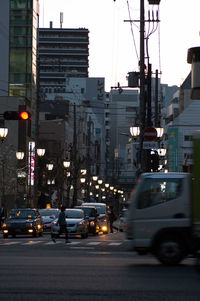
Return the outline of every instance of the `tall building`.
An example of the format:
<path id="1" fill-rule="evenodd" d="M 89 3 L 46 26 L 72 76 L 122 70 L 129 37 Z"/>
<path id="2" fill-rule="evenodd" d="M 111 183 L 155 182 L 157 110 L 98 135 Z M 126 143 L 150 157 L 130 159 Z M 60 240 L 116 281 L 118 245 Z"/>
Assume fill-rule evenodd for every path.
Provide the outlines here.
<path id="1" fill-rule="evenodd" d="M 37 35 L 37 31 L 39 8 L 39 0 L 10 0 L 10 22 L 9 31 L 10 35 L 9 40 L 9 96 L 16 96 L 25 97 L 31 100 L 36 98 L 36 67 Z"/>
<path id="2" fill-rule="evenodd" d="M 3 146 L 8 148 L 6 154 L 12 151 L 12 168 L 16 165 L 18 169 L 28 165 L 30 156 L 29 146 L 29 142 L 34 140 L 35 135 L 36 97 L 36 73 L 37 39 L 37 29 L 39 13 L 39 0 L 1 0 L 0 20 L 0 38 L 1 42 L 0 57 L 0 63 L 1 67 L 0 74 L 0 113 L 2 114 L 6 111 L 16 111 L 26 109 L 30 111 L 32 115 L 31 120 L 26 122 L 15 120 L 5 120 L 5 126 L 8 127 L 8 135 Z M 14 185 L 7 187 L 3 185 L 5 192 L 4 198 L 8 207 L 14 207 L 13 201 L 19 197 L 22 201 L 27 185 L 27 181 L 30 174 L 30 168 L 26 174 L 21 184 L 17 183 L 17 191 L 14 192 Z M 16 162 L 15 150 L 25 151 L 24 162 Z M 6 167 L 4 176 L 6 181 L 10 178 Z M 12 183 L 16 182 L 16 173 L 12 173 Z M 9 158 L 7 164 L 11 161 Z M 4 189 L 0 186 L 0 190 Z M 2 174 L 0 174 L 1 179 Z"/>
<path id="3" fill-rule="evenodd" d="M 39 67 L 40 71 L 40 89 L 41 93 L 48 93 L 65 92 L 67 78 L 72 77 L 88 77 L 88 73 L 89 63 L 88 59 L 89 53 L 89 39 L 88 35 L 89 33 L 88 29 L 81 28 L 75 29 L 53 28 L 50 22 L 50 28 L 39 28 L 39 53 L 40 63 Z"/>

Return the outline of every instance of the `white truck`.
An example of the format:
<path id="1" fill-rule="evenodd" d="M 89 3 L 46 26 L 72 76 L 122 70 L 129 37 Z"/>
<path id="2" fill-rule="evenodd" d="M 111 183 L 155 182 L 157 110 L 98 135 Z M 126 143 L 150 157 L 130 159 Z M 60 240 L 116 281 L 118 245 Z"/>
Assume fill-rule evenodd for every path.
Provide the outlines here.
<path id="1" fill-rule="evenodd" d="M 160 262 L 166 265 L 176 265 L 189 254 L 194 254 L 200 247 L 200 175 L 200 163 L 194 170 L 193 175 L 189 173 L 167 172 L 169 173 L 145 173 L 141 175 L 130 204 L 127 220 L 126 231 L 127 245 L 127 249 L 136 251 L 140 254 L 144 254 L 150 252 L 159 259 Z M 197 155 L 200 156 L 200 151 Z"/>

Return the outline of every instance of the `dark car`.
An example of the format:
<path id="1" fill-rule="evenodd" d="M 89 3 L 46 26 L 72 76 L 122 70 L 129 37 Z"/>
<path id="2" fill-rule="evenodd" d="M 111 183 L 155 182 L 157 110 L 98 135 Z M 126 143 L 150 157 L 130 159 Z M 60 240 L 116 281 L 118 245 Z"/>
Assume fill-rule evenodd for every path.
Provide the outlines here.
<path id="1" fill-rule="evenodd" d="M 107 208 L 106 204 L 104 203 L 97 203 L 93 202 L 91 203 L 87 202 L 89 203 L 82 203 L 81 207 L 82 206 L 94 206 L 96 208 L 99 215 L 99 221 L 100 231 L 101 231 L 105 234 L 107 234 L 108 233 L 109 223 Z"/>
<path id="2" fill-rule="evenodd" d="M 85 213 L 86 218 L 88 218 L 89 226 L 89 233 L 92 233 L 94 235 L 98 234 L 100 229 L 98 216 L 99 216 L 98 212 L 96 208 L 97 207 L 91 206 L 77 206 L 74 208 L 82 209 Z"/>
<path id="3" fill-rule="evenodd" d="M 43 222 L 38 210 L 36 209 L 29 208 L 25 209 L 11 209 L 6 220 L 2 227 L 3 235 L 4 239 L 8 237 L 8 235 L 12 235 L 14 237 L 18 234 L 31 234 L 34 238 L 37 234 L 42 237 L 43 229 Z"/>
<path id="4" fill-rule="evenodd" d="M 51 229 L 51 224 L 57 217 L 58 219 L 58 217 L 60 210 L 56 208 L 47 208 L 43 209 L 39 209 L 39 212 L 42 218 L 43 222 L 44 231 L 48 232 L 49 231 L 50 233 Z"/>

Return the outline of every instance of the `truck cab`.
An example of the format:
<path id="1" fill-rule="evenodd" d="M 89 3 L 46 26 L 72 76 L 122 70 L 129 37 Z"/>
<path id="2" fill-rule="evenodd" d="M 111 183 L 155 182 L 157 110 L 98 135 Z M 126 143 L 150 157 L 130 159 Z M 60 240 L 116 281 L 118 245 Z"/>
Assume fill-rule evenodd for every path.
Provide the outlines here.
<path id="1" fill-rule="evenodd" d="M 150 252 L 158 258 L 163 264 L 170 265 L 178 264 L 186 255 L 192 252 L 194 247 L 191 239 L 192 233 L 192 227 L 191 184 L 192 178 L 190 173 L 175 173 L 171 172 L 167 173 L 162 173 L 145 173 L 141 175 L 130 204 L 127 220 L 126 234 L 127 242 L 127 249 L 136 251 L 140 254 L 144 254 Z"/>

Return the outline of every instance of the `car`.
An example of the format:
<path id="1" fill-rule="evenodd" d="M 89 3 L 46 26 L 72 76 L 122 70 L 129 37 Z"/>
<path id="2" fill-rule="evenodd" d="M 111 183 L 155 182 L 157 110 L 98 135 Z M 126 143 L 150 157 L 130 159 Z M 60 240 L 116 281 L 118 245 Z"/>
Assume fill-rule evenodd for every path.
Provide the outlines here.
<path id="1" fill-rule="evenodd" d="M 123 209 L 119 215 L 119 216 L 113 223 L 113 228 L 117 229 L 118 231 L 123 232 L 124 230 L 125 225 L 128 211 L 128 209 Z"/>
<path id="2" fill-rule="evenodd" d="M 6 238 L 10 235 L 14 237 L 19 234 L 30 234 L 34 237 L 38 236 L 36 235 L 42 236 L 43 232 L 43 222 L 39 212 L 37 209 L 29 208 L 21 209 L 11 209 L 6 220 L 5 221 L 2 226 L 3 237 Z"/>
<path id="3" fill-rule="evenodd" d="M 72 208 L 74 209 L 67 209 L 69 208 L 65 209 L 65 213 L 67 226 L 68 236 L 75 236 L 79 235 L 83 238 L 89 237 L 88 236 L 88 221 L 86 218 L 84 211 L 82 209 L 78 209 Z M 60 227 L 58 224 L 58 218 L 54 220 L 51 225 L 51 232 L 52 236 L 60 237 L 59 236 Z"/>
<path id="4" fill-rule="evenodd" d="M 94 235 L 98 234 L 99 232 L 100 227 L 99 226 L 99 221 L 98 217 L 99 215 L 97 210 L 95 206 L 77 206 L 74 208 L 81 209 L 85 212 L 86 217 L 88 220 L 89 224 L 89 228 L 88 232 L 93 234 Z"/>
<path id="5" fill-rule="evenodd" d="M 60 210 L 56 208 L 47 208 L 43 209 L 39 209 L 39 212 L 41 216 L 43 221 L 44 231 L 46 232 L 51 231 L 51 224 L 57 217 L 58 219 L 58 217 Z"/>
<path id="6" fill-rule="evenodd" d="M 96 208 L 99 215 L 99 221 L 100 231 L 101 231 L 105 234 L 109 233 L 108 232 L 109 224 L 109 220 L 107 210 L 107 205 L 104 203 L 100 203 L 93 202 L 89 203 L 82 203 L 82 206 L 94 206 Z"/>

